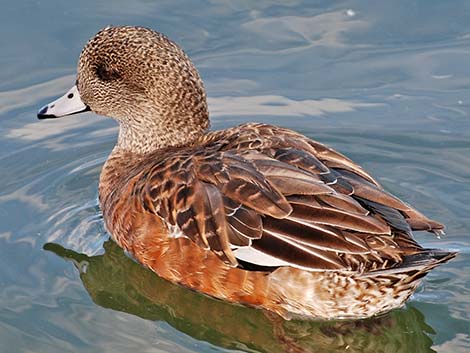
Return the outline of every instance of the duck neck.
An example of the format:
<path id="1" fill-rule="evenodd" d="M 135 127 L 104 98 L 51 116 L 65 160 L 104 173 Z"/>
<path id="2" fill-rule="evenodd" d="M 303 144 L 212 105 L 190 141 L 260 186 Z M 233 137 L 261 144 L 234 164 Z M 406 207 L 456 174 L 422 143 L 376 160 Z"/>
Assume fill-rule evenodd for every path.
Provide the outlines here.
<path id="1" fill-rule="evenodd" d="M 119 134 L 116 149 L 122 151 L 131 152 L 135 154 L 147 154 L 163 148 L 183 146 L 191 144 L 206 132 L 209 126 L 209 120 L 207 114 L 197 117 L 193 116 L 184 118 L 174 119 L 142 119 L 140 120 L 132 119 L 132 123 L 124 122 L 120 122 Z M 145 124 L 141 123 L 142 120 Z M 154 123 L 148 123 L 153 121 Z"/>

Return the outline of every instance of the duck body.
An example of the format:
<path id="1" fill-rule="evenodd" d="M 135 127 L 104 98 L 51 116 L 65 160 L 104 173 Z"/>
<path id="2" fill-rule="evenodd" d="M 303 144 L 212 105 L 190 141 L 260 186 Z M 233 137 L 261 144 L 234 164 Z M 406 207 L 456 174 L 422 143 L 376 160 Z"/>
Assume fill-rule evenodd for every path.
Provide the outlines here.
<path id="1" fill-rule="evenodd" d="M 200 76 L 183 50 L 160 34 L 144 27 L 105 27 L 86 45 L 80 57 L 76 86 L 64 96 L 41 109 L 38 118 L 58 117 L 88 109 L 116 119 L 120 125 L 118 142 L 105 164 L 100 177 L 99 197 L 106 227 L 113 239 L 139 262 L 167 280 L 222 300 L 262 308 L 288 318 L 292 317 L 333 319 L 369 317 L 402 306 L 430 270 L 455 256 L 453 252 L 422 248 L 413 238 L 413 229 L 442 234 L 443 225 L 428 218 L 387 192 L 362 168 L 341 154 L 292 130 L 270 125 L 251 123 L 219 131 L 208 131 L 209 121 L 205 94 Z"/>
<path id="2" fill-rule="evenodd" d="M 410 224 L 420 230 L 439 231 L 443 226 L 428 219 L 386 192 L 362 169 L 340 154 L 291 130 L 263 124 L 246 124 L 231 129 L 209 132 L 189 146 L 163 149 L 150 154 L 138 155 L 115 148 L 103 169 L 100 180 L 100 202 L 107 228 L 116 242 L 140 262 L 167 280 L 223 300 L 265 308 L 287 318 L 293 316 L 323 318 L 359 318 L 372 316 L 403 305 L 429 270 L 451 257 L 452 253 L 424 250 L 412 239 Z"/>

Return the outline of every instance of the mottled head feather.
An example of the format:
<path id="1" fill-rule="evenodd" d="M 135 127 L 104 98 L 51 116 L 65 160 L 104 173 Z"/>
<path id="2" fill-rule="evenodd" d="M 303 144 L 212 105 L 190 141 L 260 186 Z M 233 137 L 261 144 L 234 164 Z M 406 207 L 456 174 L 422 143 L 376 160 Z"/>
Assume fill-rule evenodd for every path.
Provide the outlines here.
<path id="1" fill-rule="evenodd" d="M 78 65 L 78 90 L 83 101 L 96 113 L 114 118 L 120 123 L 120 130 L 118 148 L 140 153 L 147 153 L 163 147 L 188 144 L 204 133 L 209 124 L 208 112 L 204 87 L 198 72 L 189 58 L 180 47 L 160 33 L 141 27 L 122 26 L 124 27 L 106 27 L 95 35 L 87 44 L 81 54 Z"/>

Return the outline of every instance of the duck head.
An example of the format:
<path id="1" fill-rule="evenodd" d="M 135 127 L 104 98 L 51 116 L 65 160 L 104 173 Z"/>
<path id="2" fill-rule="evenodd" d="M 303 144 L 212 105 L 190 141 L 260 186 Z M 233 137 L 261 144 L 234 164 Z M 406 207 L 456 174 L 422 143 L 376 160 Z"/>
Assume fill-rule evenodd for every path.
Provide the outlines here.
<path id="1" fill-rule="evenodd" d="M 119 122 L 120 128 L 117 148 L 139 153 L 148 153 L 160 148 L 189 144 L 205 132 L 209 125 L 208 112 L 204 87 L 198 72 L 189 58 L 179 46 L 158 32 L 142 27 L 120 26 L 122 27 L 107 27 L 96 34 L 85 46 L 79 59 L 76 85 L 63 96 L 42 108 L 38 113 L 39 119 L 56 118 L 89 110 L 99 114 L 113 118 Z"/>

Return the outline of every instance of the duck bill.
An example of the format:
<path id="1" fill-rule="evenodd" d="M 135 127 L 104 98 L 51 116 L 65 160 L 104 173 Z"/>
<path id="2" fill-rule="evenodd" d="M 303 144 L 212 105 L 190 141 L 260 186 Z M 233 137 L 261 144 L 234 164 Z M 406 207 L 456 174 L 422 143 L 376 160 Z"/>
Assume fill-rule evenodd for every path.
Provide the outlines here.
<path id="1" fill-rule="evenodd" d="M 57 118 L 65 116 L 79 113 L 90 110 L 90 108 L 82 102 L 81 98 L 76 85 L 74 85 L 66 94 L 54 101 L 42 107 L 39 111 L 37 115 L 38 119 L 44 119 Z"/>

